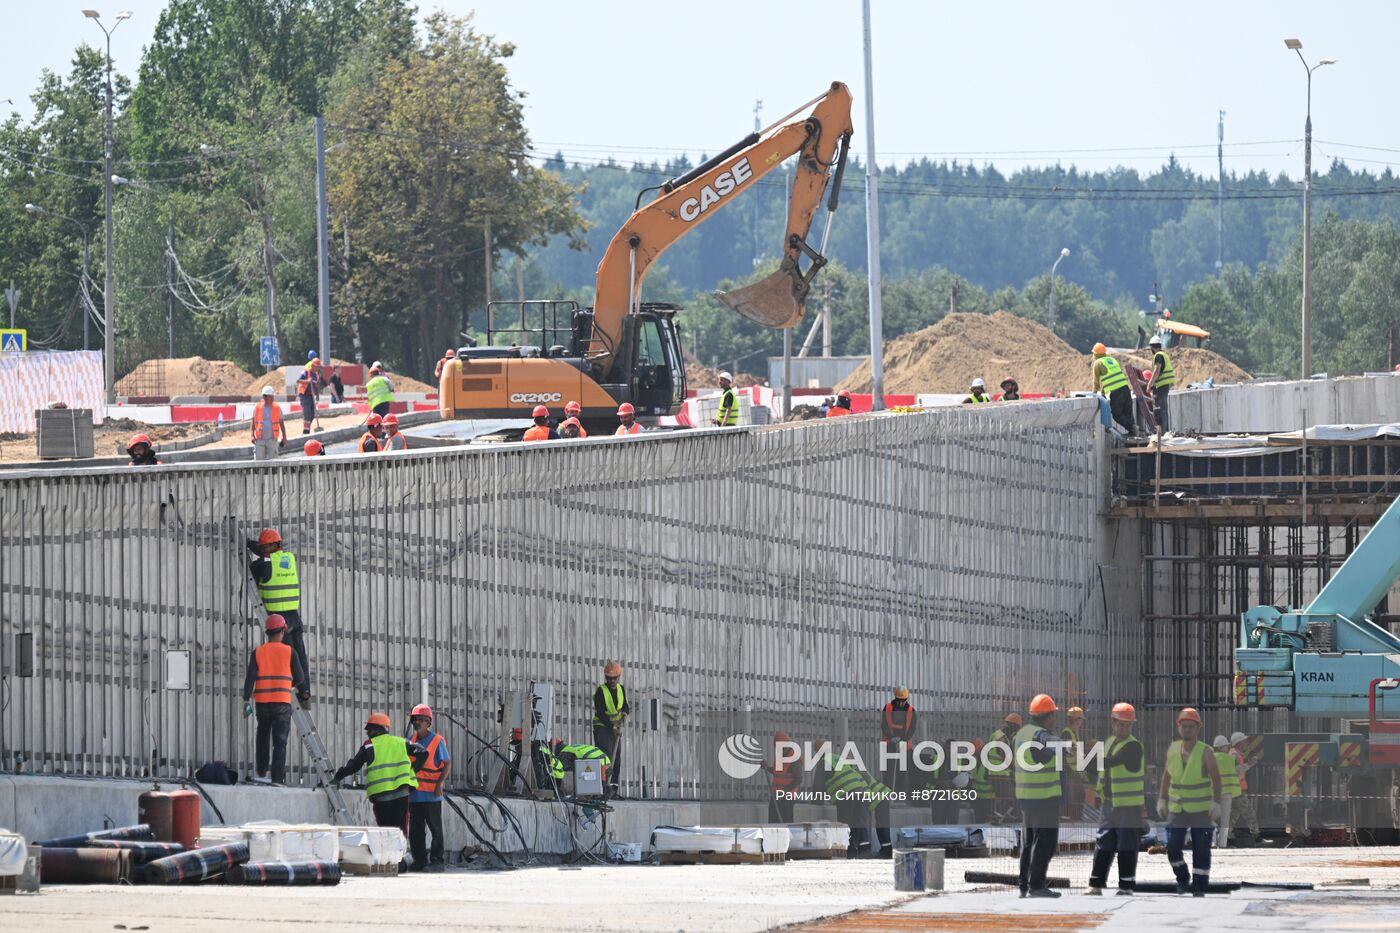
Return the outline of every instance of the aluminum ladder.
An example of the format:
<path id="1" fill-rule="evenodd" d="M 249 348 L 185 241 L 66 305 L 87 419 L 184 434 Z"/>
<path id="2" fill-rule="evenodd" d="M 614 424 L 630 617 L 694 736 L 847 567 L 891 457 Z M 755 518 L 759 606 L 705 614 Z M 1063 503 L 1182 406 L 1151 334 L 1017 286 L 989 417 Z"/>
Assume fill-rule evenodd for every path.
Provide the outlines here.
<path id="1" fill-rule="evenodd" d="M 294 702 L 291 707 L 293 720 L 300 734 L 303 745 L 316 767 L 318 786 L 324 790 L 330 802 L 333 822 L 338 825 L 350 825 L 351 821 L 346 805 L 339 789 L 333 785 L 332 780 L 335 770 L 331 766 L 326 748 L 309 715 L 298 703 Z"/>

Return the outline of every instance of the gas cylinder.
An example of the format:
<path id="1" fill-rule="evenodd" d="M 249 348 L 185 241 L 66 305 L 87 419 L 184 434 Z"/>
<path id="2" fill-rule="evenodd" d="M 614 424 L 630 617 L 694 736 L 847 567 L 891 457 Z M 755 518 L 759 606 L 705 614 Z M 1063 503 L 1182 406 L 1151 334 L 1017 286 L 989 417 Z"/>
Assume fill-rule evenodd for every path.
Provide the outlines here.
<path id="1" fill-rule="evenodd" d="M 169 842 L 173 841 L 172 795 L 160 790 L 158 784 L 153 784 L 152 789 L 143 792 L 138 799 L 138 821 L 150 826 L 155 841 Z"/>
<path id="2" fill-rule="evenodd" d="M 201 799 L 198 793 L 183 786 L 170 794 L 172 821 L 172 841 L 180 843 L 188 850 L 197 849 L 201 828 Z"/>

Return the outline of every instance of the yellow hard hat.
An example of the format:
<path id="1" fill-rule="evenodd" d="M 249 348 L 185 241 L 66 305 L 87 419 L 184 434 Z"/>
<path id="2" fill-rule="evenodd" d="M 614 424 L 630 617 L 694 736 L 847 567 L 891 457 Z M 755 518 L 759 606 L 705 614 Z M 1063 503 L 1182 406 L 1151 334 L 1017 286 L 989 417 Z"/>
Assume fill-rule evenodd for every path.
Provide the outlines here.
<path id="1" fill-rule="evenodd" d="M 1092 347 L 1092 352 L 1095 357 L 1100 357 L 1106 355 L 1107 349 L 1103 343 L 1097 343 Z"/>
<path id="2" fill-rule="evenodd" d="M 902 685 L 895 687 L 894 694 L 895 699 L 907 700 L 910 695 L 909 687 Z"/>
<path id="3" fill-rule="evenodd" d="M 1067 717 L 1073 718 L 1074 717 L 1078 717 L 1083 718 L 1085 714 L 1083 709 L 1078 706 L 1073 706 L 1067 710 Z"/>

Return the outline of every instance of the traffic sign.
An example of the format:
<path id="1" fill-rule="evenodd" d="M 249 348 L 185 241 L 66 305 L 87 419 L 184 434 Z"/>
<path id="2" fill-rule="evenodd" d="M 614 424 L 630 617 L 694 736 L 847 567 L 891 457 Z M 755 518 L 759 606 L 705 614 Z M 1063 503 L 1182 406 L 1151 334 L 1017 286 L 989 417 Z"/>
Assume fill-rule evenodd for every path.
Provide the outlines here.
<path id="1" fill-rule="evenodd" d="M 6 329 L 0 328 L 0 352 L 22 352 L 27 351 L 27 329 Z"/>
<path id="2" fill-rule="evenodd" d="M 270 367 L 281 366 L 280 351 L 276 337 L 271 336 L 261 336 L 260 341 L 260 365 Z"/>

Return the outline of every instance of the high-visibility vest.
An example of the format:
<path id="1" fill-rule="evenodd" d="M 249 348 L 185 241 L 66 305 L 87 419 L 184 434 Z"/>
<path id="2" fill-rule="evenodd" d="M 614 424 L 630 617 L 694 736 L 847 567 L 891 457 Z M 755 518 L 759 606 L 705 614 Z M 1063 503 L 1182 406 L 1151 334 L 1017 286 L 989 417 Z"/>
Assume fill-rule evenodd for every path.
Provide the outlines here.
<path id="1" fill-rule="evenodd" d="M 1241 796 L 1242 792 L 1240 781 L 1240 775 L 1237 768 L 1235 755 L 1232 751 L 1220 752 L 1214 752 L 1220 773 L 1222 785 L 1222 794 L 1231 797 Z"/>
<path id="2" fill-rule="evenodd" d="M 394 396 L 389 381 L 382 375 L 372 377 L 366 384 L 367 404 L 371 410 L 386 402 L 393 402 Z"/>
<path id="3" fill-rule="evenodd" d="M 852 414 L 851 410 L 838 405 L 833 405 L 827 410 L 826 417 L 828 418 L 846 416 Z"/>
<path id="4" fill-rule="evenodd" d="M 1106 355 L 1098 360 L 1104 364 L 1104 371 L 1100 381 L 1100 387 L 1102 392 L 1107 395 L 1119 388 L 1126 387 L 1129 379 L 1116 359 Z"/>
<path id="5" fill-rule="evenodd" d="M 969 403 L 973 404 L 990 403 L 992 402 L 992 398 L 985 394 L 978 396 L 970 393 L 964 400 L 964 405 Z"/>
<path id="6" fill-rule="evenodd" d="M 271 437 L 276 438 L 280 433 L 282 422 L 282 414 L 279 406 L 272 402 L 258 402 L 253 411 L 253 435 L 255 439 L 263 439 L 266 426 L 267 414 L 269 408 L 271 417 L 270 423 Z"/>
<path id="7" fill-rule="evenodd" d="M 720 426 L 734 426 L 738 424 L 738 410 L 736 393 L 732 387 L 722 391 L 720 399 L 720 406 L 716 416 Z"/>
<path id="8" fill-rule="evenodd" d="M 308 368 L 303 369 L 297 380 L 297 394 L 300 396 L 310 396 L 314 394 L 313 389 L 315 381 L 315 375 L 310 369 L 308 363 Z"/>
<path id="9" fill-rule="evenodd" d="M 642 433 L 642 429 L 640 425 L 635 422 L 629 426 L 621 425 L 615 430 L 615 435 L 634 435 Z"/>
<path id="10" fill-rule="evenodd" d="M 773 790 L 784 790 L 789 791 L 800 787 L 802 780 L 802 774 L 796 767 L 797 763 L 779 764 L 775 762 L 774 766 L 771 772 L 771 785 Z"/>
<path id="11" fill-rule="evenodd" d="M 851 799 L 853 795 L 866 794 L 870 795 L 868 800 L 864 798 L 855 798 L 860 802 L 866 802 L 870 810 L 874 811 L 885 799 L 893 794 L 889 788 L 877 780 L 867 777 L 857 770 L 839 763 L 831 766 L 826 776 L 825 787 L 827 793 L 833 797 L 833 801 L 839 804 Z M 843 799 L 835 799 L 838 790 L 846 795 Z"/>
<path id="12" fill-rule="evenodd" d="M 1067 726 L 1061 730 L 1060 738 L 1073 744 L 1078 743 L 1079 739 L 1077 732 L 1072 728 Z M 1068 748 L 1067 752 L 1073 750 Z"/>
<path id="13" fill-rule="evenodd" d="M 556 752 L 560 756 L 570 753 L 576 760 L 583 759 L 601 759 L 606 767 L 610 763 L 610 759 L 604 751 L 591 744 L 580 743 L 560 747 Z"/>
<path id="14" fill-rule="evenodd" d="M 625 703 L 625 692 L 623 687 L 620 683 L 616 685 L 615 692 L 609 689 L 607 684 L 600 684 L 595 690 L 595 695 L 598 691 L 602 692 L 605 710 L 608 718 L 607 722 L 600 720 L 595 713 L 592 724 L 597 727 L 616 728 L 621 722 L 623 718 L 621 710 Z"/>
<path id="15" fill-rule="evenodd" d="M 407 450 L 406 436 L 400 433 L 395 433 L 387 436 L 381 450 Z"/>
<path id="16" fill-rule="evenodd" d="M 907 740 L 912 732 L 914 708 L 909 704 L 903 710 L 894 708 L 893 700 L 884 706 L 884 719 L 886 726 L 886 730 L 892 738 Z"/>
<path id="17" fill-rule="evenodd" d="M 1166 765 L 1169 777 L 1168 808 L 1171 813 L 1203 813 L 1209 811 L 1214 797 L 1212 785 L 1204 767 L 1205 744 L 1197 741 L 1187 758 L 1183 759 L 1181 752 L 1182 742 L 1176 741 L 1169 746 Z"/>
<path id="18" fill-rule="evenodd" d="M 565 775 L 563 763 L 556 757 L 548 747 L 541 746 L 540 753 L 544 761 L 547 772 L 555 781 L 562 781 Z"/>
<path id="19" fill-rule="evenodd" d="M 1106 806 L 1116 808 L 1142 808 L 1146 802 L 1146 768 L 1145 755 L 1141 755 L 1137 769 L 1115 764 L 1100 782 L 1099 792 Z M 1133 745 L 1142 746 L 1137 738 L 1130 735 L 1125 738 L 1110 737 L 1106 745 L 1105 756 L 1111 756 L 1116 750 Z"/>
<path id="20" fill-rule="evenodd" d="M 978 762 L 971 772 L 969 778 L 969 788 L 976 793 L 978 799 L 994 800 L 997 796 L 995 788 L 990 779 L 987 768 L 981 761 L 979 756 Z"/>
<path id="21" fill-rule="evenodd" d="M 1154 366 L 1159 360 L 1161 364 L 1161 373 L 1153 382 L 1153 386 L 1159 388 L 1174 385 L 1175 375 L 1172 362 L 1168 354 L 1164 351 L 1157 351 L 1154 356 Z"/>
<path id="22" fill-rule="evenodd" d="M 292 652 L 291 646 L 280 642 L 268 642 L 255 650 L 254 655 L 256 674 L 253 691 L 254 703 L 291 703 L 293 682 L 291 662 Z"/>
<path id="23" fill-rule="evenodd" d="M 1017 733 L 1013 742 L 1013 766 L 1015 774 L 1015 795 L 1018 800 L 1051 800 L 1061 798 L 1061 776 L 1053 762 L 1042 766 L 1038 771 L 1030 771 L 1022 764 L 1020 750 L 1024 746 L 1033 741 L 1037 733 L 1041 731 L 1041 727 L 1032 723 L 1023 726 Z"/>
<path id="24" fill-rule="evenodd" d="M 994 742 L 1003 742 L 1014 749 L 1014 735 L 1007 735 L 1003 730 L 999 729 L 991 734 L 986 741 L 988 745 Z M 1012 767 L 1008 756 L 1007 762 L 1004 767 L 1000 765 L 1000 756 L 998 756 L 996 765 L 988 766 L 987 770 L 989 774 L 1002 777 L 1011 771 Z"/>
<path id="25" fill-rule="evenodd" d="M 427 746 L 427 756 L 424 766 L 416 772 L 417 790 L 436 793 L 441 783 L 445 765 L 435 764 L 437 751 L 443 740 L 441 735 L 435 733 Z"/>
<path id="26" fill-rule="evenodd" d="M 362 437 L 358 448 L 361 453 L 379 452 L 384 449 L 382 442 L 370 432 L 366 431 Z"/>
<path id="27" fill-rule="evenodd" d="M 281 613 L 290 610 L 300 610 L 300 589 L 296 558 L 290 551 L 278 550 L 266 558 L 271 562 L 272 568 L 268 581 L 258 584 L 259 593 L 267 614 Z"/>
<path id="28" fill-rule="evenodd" d="M 550 427 L 544 425 L 535 425 L 525 431 L 522 440 L 528 442 L 549 440 Z"/>
<path id="29" fill-rule="evenodd" d="M 1244 766 L 1245 758 L 1242 753 L 1232 747 L 1231 751 L 1236 761 L 1236 770 L 1242 794 L 1248 790 L 1247 770 Z"/>
<path id="30" fill-rule="evenodd" d="M 419 787 L 413 770 L 406 740 L 398 736 L 385 733 L 376 736 L 370 741 L 374 751 L 374 759 L 366 770 L 366 795 L 371 798 L 405 787 L 411 790 Z"/>

